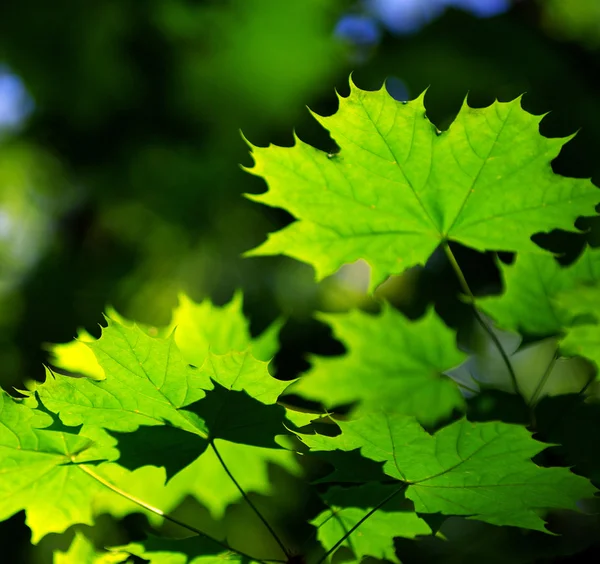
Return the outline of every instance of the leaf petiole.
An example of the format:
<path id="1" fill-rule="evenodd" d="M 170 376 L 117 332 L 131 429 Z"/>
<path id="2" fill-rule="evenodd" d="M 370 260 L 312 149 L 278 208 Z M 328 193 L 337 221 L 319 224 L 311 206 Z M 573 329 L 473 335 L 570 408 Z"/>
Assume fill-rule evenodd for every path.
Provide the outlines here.
<path id="1" fill-rule="evenodd" d="M 385 498 L 374 507 L 342 536 L 319 560 L 316 564 L 321 564 L 332 554 L 336 551 L 343 542 L 371 516 L 399 493 L 405 490 L 410 485 L 406 482 L 400 487 Z"/>
<path id="2" fill-rule="evenodd" d="M 472 308 L 477 321 L 486 332 L 494 344 L 502 358 L 506 366 L 510 376 L 515 394 L 523 395 L 520 390 L 514 369 L 507 354 L 498 338 L 489 325 L 485 320 L 475 305 L 475 298 L 453 253 L 447 240 L 443 244 L 444 251 L 458 279 L 462 289 L 468 298 L 468 301 Z"/>
<path id="3" fill-rule="evenodd" d="M 149 504 L 116 486 L 83 464 L 76 464 L 76 466 L 89 476 L 115 493 L 151 512 L 183 528 L 200 536 L 204 537 L 230 551 L 261 564 L 265 564 L 268 562 L 286 562 L 278 560 L 268 560 L 266 561 L 255 558 L 239 550 L 230 547 L 227 543 L 217 540 L 199 529 L 167 514 L 160 509 Z"/>

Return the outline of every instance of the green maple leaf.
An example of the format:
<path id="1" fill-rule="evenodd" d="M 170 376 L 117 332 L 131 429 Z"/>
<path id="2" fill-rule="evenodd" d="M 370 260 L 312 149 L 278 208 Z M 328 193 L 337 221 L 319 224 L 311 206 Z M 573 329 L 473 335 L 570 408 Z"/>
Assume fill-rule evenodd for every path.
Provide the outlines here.
<path id="1" fill-rule="evenodd" d="M 367 484 L 362 486 L 351 488 L 332 487 L 323 497 L 330 508 L 311 520 L 311 524 L 318 528 L 317 537 L 327 552 L 331 549 L 362 519 L 379 503 L 389 497 L 394 496 L 370 516 L 347 538 L 342 546 L 348 546 L 358 561 L 370 556 L 399 563 L 392 540 L 396 537 L 414 538 L 418 535 L 431 535 L 431 528 L 414 513 L 403 508 L 404 497 L 398 493 L 398 486 Z"/>
<path id="2" fill-rule="evenodd" d="M 216 354 L 210 353 L 202 367 L 202 373 L 226 389 L 233 391 L 243 391 L 249 396 L 263 404 L 275 404 L 279 397 L 291 382 L 278 380 L 270 376 L 268 369 L 268 362 L 257 360 L 253 354 L 253 349 L 241 352 L 230 352 L 226 354 Z"/>
<path id="3" fill-rule="evenodd" d="M 78 435 L 48 429 L 54 424 L 51 415 L 34 409 L 0 391 L 0 485 L 0 520 L 4 520 L 21 510 L 26 510 L 26 523 L 32 531 L 32 543 L 36 543 L 49 532 L 61 533 L 74 523 L 93 525 L 92 501 L 105 487 L 85 472 L 83 463 L 116 458 L 117 452 L 113 449 L 114 441 L 99 429 L 83 428 Z"/>
<path id="4" fill-rule="evenodd" d="M 322 314 L 318 317 L 331 325 L 335 335 L 349 351 L 342 357 L 311 357 L 313 368 L 288 390 L 307 399 L 320 401 L 328 408 L 358 401 L 366 409 L 393 407 L 395 411 L 415 416 L 424 423 L 433 423 L 465 405 L 456 383 L 442 373 L 460 364 L 466 356 L 457 350 L 455 333 L 446 327 L 432 311 L 419 321 L 411 321 L 386 304 L 381 314 L 374 316 L 357 310 L 343 314 Z"/>
<path id="5" fill-rule="evenodd" d="M 202 368 L 198 371 L 201 378 L 214 383 L 213 390 L 206 390 L 206 397 L 187 406 L 186 411 L 196 416 L 206 430 L 206 435 L 195 436 L 187 432 L 182 432 L 181 427 L 142 427 L 134 432 L 116 433 L 122 453 L 119 463 L 128 468 L 133 469 L 145 464 L 152 464 L 166 467 L 169 478 L 192 462 L 203 452 L 208 440 L 219 438 L 262 447 L 276 447 L 275 436 L 285 432 L 286 413 L 283 407 L 274 405 L 282 392 L 290 384 L 275 379 L 269 374 L 267 362 L 256 360 L 249 351 L 239 353 L 231 353 L 224 355 L 209 354 Z"/>
<path id="6" fill-rule="evenodd" d="M 460 420 L 430 435 L 411 417 L 379 412 L 348 422 L 338 422 L 343 432 L 337 437 L 301 435 L 301 439 L 313 450 L 360 450 L 363 456 L 384 463 L 384 472 L 407 485 L 406 496 L 414 501 L 416 512 L 462 515 L 497 525 L 511 525 L 548 532 L 539 514 L 548 509 L 576 509 L 575 503 L 582 498 L 592 496 L 596 490 L 586 479 L 572 473 L 566 468 L 540 468 L 530 460 L 547 446 L 533 439 L 529 432 L 521 426 L 498 422 L 476 423 Z"/>
<path id="7" fill-rule="evenodd" d="M 363 258 L 372 268 L 371 289 L 391 274 L 398 274 L 414 264 L 424 264 L 437 246 L 446 241 L 456 241 L 478 250 L 544 252 L 529 239 L 533 234 L 558 228 L 573 231 L 577 216 L 595 214 L 594 207 L 600 200 L 600 194 L 590 181 L 554 175 L 549 164 L 558 154 L 565 140 L 541 137 L 538 127 L 542 117 L 532 115 L 523 110 L 518 99 L 505 103 L 496 102 L 487 108 L 471 108 L 465 103 L 448 131 L 440 133 L 425 116 L 424 95 L 406 104 L 395 101 L 384 88 L 374 92 L 362 91 L 352 84 L 349 98 L 340 97 L 339 110 L 330 117 L 314 116 L 329 131 L 340 147 L 340 153 L 329 155 L 297 139 L 293 147 L 252 147 L 255 166 L 249 171 L 265 178 L 269 186 L 267 193 L 248 197 L 265 204 L 286 209 L 298 220 L 275 234 L 248 255 L 284 254 L 313 265 L 318 279 L 334 273 L 341 265 Z"/>
<path id="8" fill-rule="evenodd" d="M 171 479 L 166 487 L 166 493 L 170 498 L 183 501 L 187 495 L 191 495 L 206 507 L 214 519 L 220 519 L 224 516 L 227 506 L 239 500 L 240 493 L 226 473 L 213 450 L 209 448 Z M 253 492 L 266 496 L 273 493 L 273 484 L 269 476 L 270 467 L 277 466 L 296 476 L 302 475 L 302 468 L 299 463 L 296 453 L 282 449 L 258 447 L 216 439 L 216 443 L 220 454 L 246 493 Z M 171 501 L 168 506 L 176 506 Z"/>
<path id="9" fill-rule="evenodd" d="M 218 564 L 224 562 L 229 562 L 249 564 L 255 564 L 254 560 L 243 557 L 236 553 L 225 549 L 215 542 L 203 537 L 197 536 L 182 539 L 166 538 L 152 536 L 142 543 L 134 543 L 124 546 L 114 548 L 113 550 L 125 552 L 143 559 L 151 564 Z"/>
<path id="10" fill-rule="evenodd" d="M 503 295 L 476 299 L 478 307 L 491 316 L 500 327 L 538 336 L 556 335 L 571 324 L 573 313 L 561 305 L 556 297 L 570 290 L 576 292 L 579 286 L 600 282 L 600 251 L 587 248 L 575 263 L 567 267 L 563 267 L 550 255 L 519 255 L 513 265 L 498 263 L 504 280 L 505 290 Z"/>
<path id="11" fill-rule="evenodd" d="M 100 551 L 96 549 L 92 542 L 81 533 L 77 532 L 69 548 L 66 552 L 58 551 L 54 553 L 54 557 L 53 564 L 120 564 L 126 562 L 130 555 L 128 553 L 119 551 Z"/>
<path id="12" fill-rule="evenodd" d="M 283 322 L 279 320 L 273 323 L 261 334 L 255 338 L 251 337 L 248 320 L 243 315 L 243 300 L 241 292 L 236 292 L 230 302 L 222 306 L 215 306 L 209 299 L 197 304 L 184 294 L 180 294 L 178 306 L 173 310 L 173 318 L 170 326 L 158 328 L 142 324 L 136 324 L 146 334 L 153 337 L 167 337 L 175 330 L 175 341 L 187 363 L 200 366 L 204 363 L 210 349 L 213 353 L 223 354 L 233 351 L 243 351 L 251 348 L 253 355 L 261 360 L 270 360 L 278 350 L 278 334 Z M 104 372 L 87 343 L 92 343 L 96 341 L 86 330 L 80 329 L 75 340 L 68 343 L 47 345 L 53 366 L 75 374 L 82 374 L 98 379 L 104 378 Z M 122 317 L 115 310 L 108 310 L 107 318 L 117 321 L 122 325 L 131 326 L 132 322 Z"/>
<path id="13" fill-rule="evenodd" d="M 213 388 L 210 379 L 184 362 L 172 335 L 166 339 L 150 337 L 136 326 L 126 326 L 110 319 L 99 340 L 88 344 L 107 377 L 101 380 L 68 377 L 48 371 L 45 383 L 36 387 L 36 392 L 46 407 L 51 411 L 58 414 L 65 425 L 74 426 L 82 424 L 97 425 L 110 430 L 125 432 L 135 431 L 140 425 L 162 425 L 166 422 L 172 426 L 207 439 L 207 430 L 203 422 L 192 413 L 182 409 L 205 396 L 206 390 Z"/>
<path id="14" fill-rule="evenodd" d="M 65 425 L 97 425 L 111 431 L 119 439 L 120 464 L 132 470 L 145 465 L 165 466 L 168 479 L 201 455 L 212 439 L 219 438 L 276 449 L 275 434 L 285 433 L 285 408 L 274 405 L 282 391 L 290 384 L 270 377 L 267 362 L 256 360 L 248 351 L 223 355 L 210 354 L 201 368 L 193 368 L 184 361 L 172 335 L 166 339 L 150 337 L 138 327 L 122 325 L 112 319 L 98 341 L 89 343 L 106 377 L 101 380 L 71 377 L 49 373 L 46 382 L 36 388 L 36 394 L 47 409 L 58 414 Z M 201 402 L 207 393 L 210 397 Z"/>
<path id="15" fill-rule="evenodd" d="M 242 310 L 243 300 L 241 292 L 236 292 L 229 303 L 219 307 L 206 300 L 200 303 L 195 303 L 182 293 L 179 297 L 179 305 L 173 312 L 171 328 L 177 328 L 175 340 L 184 357 L 188 363 L 201 366 L 207 357 L 209 351 L 218 354 L 251 350 L 254 357 L 266 361 L 274 356 L 278 348 L 278 334 L 282 324 L 281 319 L 275 322 L 256 338 L 252 338 L 249 328 L 249 323 Z"/>

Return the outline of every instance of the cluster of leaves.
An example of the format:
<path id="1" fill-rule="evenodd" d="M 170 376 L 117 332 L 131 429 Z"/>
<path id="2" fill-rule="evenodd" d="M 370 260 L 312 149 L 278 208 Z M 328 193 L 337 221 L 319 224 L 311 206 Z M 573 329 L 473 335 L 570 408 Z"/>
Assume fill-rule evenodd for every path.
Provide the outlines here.
<path id="1" fill-rule="evenodd" d="M 287 209 L 297 219 L 249 254 L 286 254 L 313 265 L 319 279 L 360 258 L 371 266 L 371 291 L 387 277 L 426 262 L 438 247 L 444 250 L 487 347 L 477 351 L 458 346 L 456 333 L 432 310 L 413 321 L 385 303 L 377 315 L 361 311 L 319 315 L 347 349 L 343 356 L 313 358 L 310 370 L 295 381 L 284 381 L 271 375 L 269 361 L 277 353 L 279 322 L 252 338 L 239 294 L 225 307 L 194 303 L 183 295 L 169 328 L 138 326 L 109 311 L 100 340 L 82 332 L 72 344 L 51 346 L 54 370 L 18 397 L 0 394 L 0 520 L 24 509 L 34 544 L 47 535 L 79 526 L 69 551 L 55 553 L 55 563 L 198 563 L 210 560 L 294 561 L 300 558 L 249 494 L 271 495 L 268 467 L 274 465 L 305 482 L 319 502 L 308 521 L 317 536 L 301 557 L 321 563 L 336 554 L 359 561 L 369 557 L 399 562 L 397 539 L 446 539 L 439 527 L 454 518 L 547 533 L 547 513 L 591 507 L 600 468 L 587 447 L 570 440 L 577 431 L 577 417 L 597 418 L 593 365 L 600 365 L 599 299 L 600 253 L 589 248 L 567 268 L 530 240 L 533 234 L 559 229 L 574 231 L 576 217 L 594 215 L 600 195 L 590 181 L 554 176 L 550 164 L 566 140 L 545 138 L 538 133 L 539 118 L 522 110 L 519 100 L 475 110 L 465 103 L 448 132 L 439 132 L 426 117 L 422 97 L 405 104 L 394 101 L 385 91 L 367 92 L 354 87 L 333 117 L 316 117 L 339 144 L 339 153 L 327 154 L 297 140 L 293 147 L 253 147 L 254 173 L 266 178 L 270 190 L 252 199 Z M 246 502 L 279 547 L 272 555 L 251 555 L 223 535 L 211 534 L 171 513 L 190 497 L 205 506 L 215 520 L 221 518 L 231 502 Z M 154 536 L 116 548 L 95 547 L 80 529 L 106 513 L 117 519 L 142 510 L 154 528 L 167 520 L 195 535 L 182 539 Z M 451 249 L 454 242 L 479 250 L 519 253 L 511 265 L 498 261 L 505 287 L 502 295 L 474 297 Z M 517 423 L 480 415 L 472 401 L 495 389 L 521 397 L 529 421 Z M 530 352 L 549 357 L 542 373 L 532 375 L 520 365 Z M 295 409 L 299 397 L 321 406 L 320 412 Z"/>

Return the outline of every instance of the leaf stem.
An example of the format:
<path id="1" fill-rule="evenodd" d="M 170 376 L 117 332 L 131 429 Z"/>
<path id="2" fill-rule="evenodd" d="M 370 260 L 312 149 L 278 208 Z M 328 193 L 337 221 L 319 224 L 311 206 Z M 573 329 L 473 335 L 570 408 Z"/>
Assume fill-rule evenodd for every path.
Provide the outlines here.
<path id="1" fill-rule="evenodd" d="M 507 354 L 495 333 L 485 320 L 475 305 L 475 298 L 453 253 L 449 245 L 448 241 L 444 241 L 443 247 L 447 257 L 455 273 L 464 292 L 469 299 L 469 302 L 473 310 L 476 320 L 487 333 L 497 349 L 503 360 L 508 370 L 514 391 L 521 396 L 523 395 L 520 390 L 514 369 Z"/>
<path id="2" fill-rule="evenodd" d="M 183 528 L 200 536 L 204 537 L 228 550 L 248 559 L 253 560 L 261 564 L 266 564 L 266 562 L 285 562 L 280 560 L 270 560 L 263 561 L 231 547 L 226 543 L 215 539 L 197 528 L 167 514 L 160 509 L 149 504 L 116 486 L 101 476 L 85 465 L 75 463 L 76 466 L 92 478 L 113 492 L 119 495 L 141 507 Z"/>
<path id="3" fill-rule="evenodd" d="M 285 546 L 277 534 L 265 518 L 251 500 L 232 474 L 219 452 L 215 444 L 214 440 L 210 440 L 210 444 L 220 463 L 229 477 L 250 507 L 265 526 L 273 538 L 280 547 L 288 560 L 292 554 Z"/>
<path id="4" fill-rule="evenodd" d="M 316 564 L 322 564 L 331 554 L 335 552 L 342 543 L 372 515 L 400 492 L 404 491 L 408 486 L 407 481 L 400 487 L 385 498 L 374 507 L 342 536 L 342 538 L 331 547 L 319 560 Z"/>
<path id="5" fill-rule="evenodd" d="M 555 364 L 558 359 L 558 352 L 555 352 L 554 356 L 548 365 L 536 387 L 528 403 L 528 407 L 531 409 L 534 407 L 540 394 L 544 387 L 553 369 Z"/>

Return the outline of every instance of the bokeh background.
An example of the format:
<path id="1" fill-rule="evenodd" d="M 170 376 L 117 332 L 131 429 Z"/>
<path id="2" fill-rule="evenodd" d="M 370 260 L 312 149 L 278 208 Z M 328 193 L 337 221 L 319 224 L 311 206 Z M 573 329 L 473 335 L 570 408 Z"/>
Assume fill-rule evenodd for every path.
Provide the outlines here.
<path id="1" fill-rule="evenodd" d="M 220 304 L 229 300 L 235 289 L 243 289 L 253 331 L 258 332 L 279 316 L 287 318 L 276 363 L 279 377 L 291 378 L 307 367 L 306 352 L 337 352 L 326 328 L 311 319 L 315 310 L 342 310 L 354 306 L 375 307 L 364 295 L 368 271 L 359 263 L 316 285 L 312 268 L 284 257 L 243 258 L 239 256 L 292 219 L 286 213 L 249 202 L 242 194 L 265 191 L 265 183 L 239 167 L 252 165 L 242 134 L 254 144 L 292 145 L 294 129 L 302 139 L 330 152 L 336 144 L 310 116 L 305 106 L 326 115 L 337 108 L 336 91 L 347 94 L 349 73 L 361 89 L 378 89 L 386 78 L 388 91 L 399 100 L 411 99 L 427 88 L 428 117 L 442 130 L 450 124 L 466 96 L 473 107 L 524 95 L 523 106 L 532 113 L 552 112 L 541 122 L 544 135 L 561 137 L 580 130 L 553 164 L 557 173 L 600 180 L 600 109 L 600 2 L 596 0 L 192 0 L 99 0 L 95 2 L 23 0 L 0 3 L 0 382 L 7 390 L 27 379 L 41 379 L 48 356 L 44 344 L 70 341 L 81 327 L 98 336 L 103 311 L 110 305 L 126 317 L 154 325 L 166 325 L 181 290 L 197 301 L 208 298 Z M 444 290 L 454 291 L 439 259 L 389 282 L 378 292 L 415 317 L 439 293 L 437 306 L 444 310 Z M 2 562 L 47 562 L 47 554 L 29 552 L 22 514 L 0 526 L 1 546 L 14 546 Z M 587 240 L 594 244 L 598 238 L 595 222 L 580 222 L 586 234 L 540 237 L 539 242 L 572 258 Z M 498 288 L 497 272 L 466 249 L 460 255 L 477 291 Z"/>

